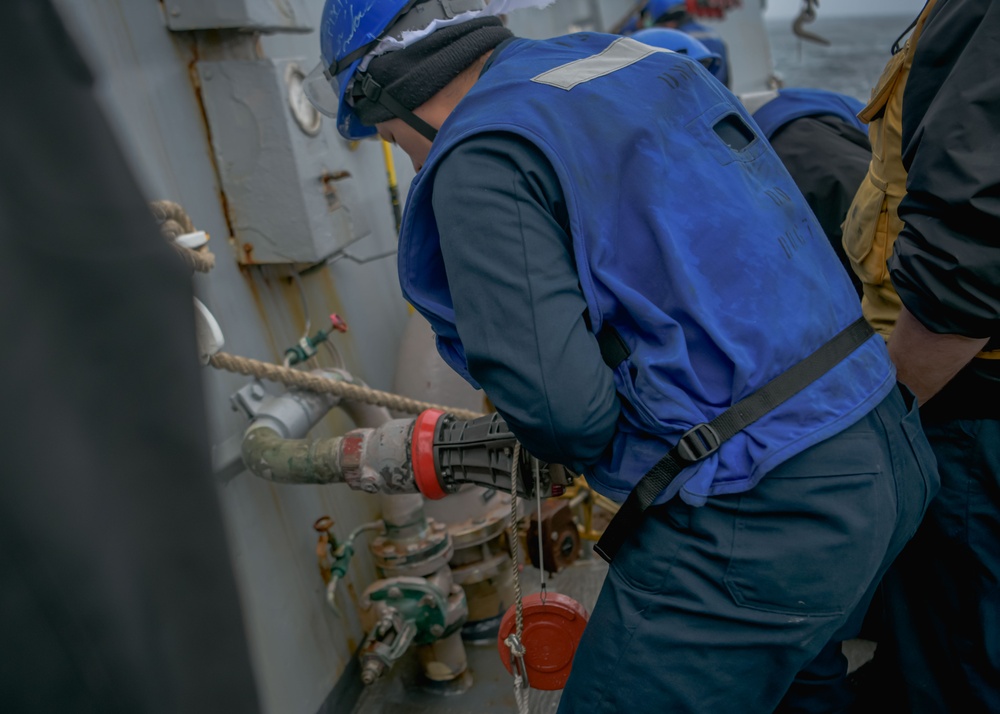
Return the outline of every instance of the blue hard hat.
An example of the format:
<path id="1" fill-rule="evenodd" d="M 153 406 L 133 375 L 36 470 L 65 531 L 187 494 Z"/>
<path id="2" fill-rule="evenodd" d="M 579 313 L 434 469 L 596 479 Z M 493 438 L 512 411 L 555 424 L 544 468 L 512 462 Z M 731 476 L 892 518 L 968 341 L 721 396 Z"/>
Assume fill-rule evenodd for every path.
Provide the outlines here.
<path id="1" fill-rule="evenodd" d="M 664 28 L 647 28 L 634 33 L 631 38 L 648 45 L 673 51 L 680 54 L 684 54 L 699 62 L 715 76 L 718 76 L 723 66 L 723 61 L 720 55 L 709 50 L 702 42 L 679 30 Z"/>
<path id="2" fill-rule="evenodd" d="M 319 65 L 307 76 L 304 89 L 311 102 L 323 113 L 337 119 L 338 130 L 345 138 L 358 139 L 373 135 L 376 128 L 361 125 L 345 97 L 354 74 L 365 55 L 377 45 L 383 34 L 403 12 L 415 4 L 415 0 L 356 0 L 347 2 L 328 0 L 324 6 L 319 31 L 321 58 Z"/>
<path id="3" fill-rule="evenodd" d="M 433 21 L 448 19 L 467 11 L 484 8 L 486 0 L 326 0 L 319 29 L 321 62 L 307 77 L 304 87 L 307 96 L 317 109 L 328 116 L 336 118 L 339 132 L 347 139 L 359 139 L 376 134 L 376 128 L 362 124 L 355 113 L 348 95 L 362 61 L 386 36 L 402 39 L 404 33 L 426 29 Z M 382 88 L 376 88 L 376 98 Z"/>

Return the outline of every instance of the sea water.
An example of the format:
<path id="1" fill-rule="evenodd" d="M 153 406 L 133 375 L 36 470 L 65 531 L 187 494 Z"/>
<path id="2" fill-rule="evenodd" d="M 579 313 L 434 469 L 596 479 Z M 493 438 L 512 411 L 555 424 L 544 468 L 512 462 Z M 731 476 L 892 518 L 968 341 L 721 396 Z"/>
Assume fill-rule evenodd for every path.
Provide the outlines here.
<path id="1" fill-rule="evenodd" d="M 833 17 L 823 16 L 821 7 L 817 20 L 803 28 L 829 40 L 831 44 L 826 46 L 800 39 L 793 34 L 790 19 L 767 19 L 766 24 L 772 50 L 772 57 L 776 70 L 786 87 L 811 87 L 831 90 L 852 96 L 864 102 L 868 101 L 871 90 L 891 56 L 891 49 L 895 41 L 907 28 L 916 15 L 894 16 Z"/>

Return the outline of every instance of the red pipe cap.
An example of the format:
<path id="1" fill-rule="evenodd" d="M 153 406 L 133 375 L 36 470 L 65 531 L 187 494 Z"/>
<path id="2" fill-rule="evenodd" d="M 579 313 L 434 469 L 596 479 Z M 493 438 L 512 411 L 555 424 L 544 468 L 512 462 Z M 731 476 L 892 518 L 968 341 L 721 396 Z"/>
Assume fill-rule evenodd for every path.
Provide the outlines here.
<path id="1" fill-rule="evenodd" d="M 434 459 L 434 440 L 438 423 L 445 412 L 435 409 L 426 409 L 415 418 L 412 434 L 411 455 L 414 479 L 418 489 L 424 497 L 433 500 L 443 499 L 447 494 L 441 483 L 436 470 Z"/>
<path id="2" fill-rule="evenodd" d="M 559 593 L 547 592 L 542 600 L 542 593 L 535 593 L 524 597 L 522 601 L 523 621 L 522 643 L 525 651 L 524 660 L 529 685 L 534 689 L 545 690 L 558 690 L 564 687 L 570 672 L 573 658 L 587 622 L 588 614 L 585 608 L 574 599 Z M 498 648 L 501 659 L 508 671 L 512 673 L 510 650 L 505 643 L 506 638 L 516 630 L 516 602 L 508 610 L 502 619 L 498 634 Z"/>

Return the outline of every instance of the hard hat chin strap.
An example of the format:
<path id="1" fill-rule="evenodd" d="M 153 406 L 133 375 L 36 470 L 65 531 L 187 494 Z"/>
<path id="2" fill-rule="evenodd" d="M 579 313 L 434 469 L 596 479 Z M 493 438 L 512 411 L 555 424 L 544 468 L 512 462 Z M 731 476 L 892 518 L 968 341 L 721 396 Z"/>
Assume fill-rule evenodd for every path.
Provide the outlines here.
<path id="1" fill-rule="evenodd" d="M 388 93 L 383 88 L 369 73 L 357 73 L 355 93 L 359 92 L 370 101 L 380 105 L 395 116 L 403 121 L 430 141 L 433 142 L 436 137 L 438 130 L 419 117 Z"/>

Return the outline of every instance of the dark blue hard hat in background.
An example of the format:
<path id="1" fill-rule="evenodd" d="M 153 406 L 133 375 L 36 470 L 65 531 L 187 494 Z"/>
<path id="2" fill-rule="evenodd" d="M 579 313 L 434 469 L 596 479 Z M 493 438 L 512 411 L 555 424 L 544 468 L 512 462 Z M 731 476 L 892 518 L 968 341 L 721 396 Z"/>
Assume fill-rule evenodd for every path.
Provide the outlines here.
<path id="1" fill-rule="evenodd" d="M 645 44 L 686 55 L 699 62 L 709 70 L 714 76 L 718 77 L 724 68 L 724 61 L 720 55 L 711 51 L 701 42 L 683 31 L 666 28 L 647 28 L 633 33 L 630 37 Z"/>

